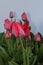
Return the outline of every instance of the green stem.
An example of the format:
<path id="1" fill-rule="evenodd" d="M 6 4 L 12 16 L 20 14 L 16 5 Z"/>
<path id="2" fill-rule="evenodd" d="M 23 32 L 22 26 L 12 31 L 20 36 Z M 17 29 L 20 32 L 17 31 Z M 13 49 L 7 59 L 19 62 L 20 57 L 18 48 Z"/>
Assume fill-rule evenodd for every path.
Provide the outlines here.
<path id="1" fill-rule="evenodd" d="M 38 43 L 36 41 L 35 46 L 35 51 L 37 55 L 38 52 Z"/>
<path id="2" fill-rule="evenodd" d="M 18 47 L 19 39 L 17 38 L 16 37 L 16 43 L 18 49 Z"/>
<path id="3" fill-rule="evenodd" d="M 14 51 L 11 39 L 7 39 L 6 42 L 7 46 L 7 50 L 10 56 L 12 57 L 14 55 Z"/>
<path id="4" fill-rule="evenodd" d="M 26 53 L 27 61 L 27 65 L 29 65 L 29 55 L 28 44 L 28 39 L 26 37 Z"/>
<path id="5" fill-rule="evenodd" d="M 11 17 L 11 21 L 12 23 L 12 19 Z"/>
<path id="6" fill-rule="evenodd" d="M 34 60 L 32 64 L 33 65 L 34 65 L 37 59 L 37 54 L 34 58 Z"/>
<path id="7" fill-rule="evenodd" d="M 29 65 L 29 51 L 27 46 L 27 65 Z"/>
<path id="8" fill-rule="evenodd" d="M 28 46 L 28 41 L 26 37 L 26 51 Z"/>
<path id="9" fill-rule="evenodd" d="M 20 44 L 22 49 L 23 55 L 23 65 L 27 65 L 26 62 L 26 52 L 24 46 L 23 48 L 23 43 L 21 37 L 20 39 Z"/>

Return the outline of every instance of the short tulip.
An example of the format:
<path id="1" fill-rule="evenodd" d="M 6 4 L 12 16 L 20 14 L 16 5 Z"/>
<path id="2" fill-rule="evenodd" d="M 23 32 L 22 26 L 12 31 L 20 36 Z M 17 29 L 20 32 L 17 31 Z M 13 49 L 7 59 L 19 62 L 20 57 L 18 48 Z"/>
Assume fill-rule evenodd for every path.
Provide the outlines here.
<path id="1" fill-rule="evenodd" d="M 8 31 L 6 31 L 6 38 L 10 38 L 11 37 L 11 33 Z"/>
<path id="2" fill-rule="evenodd" d="M 36 34 L 35 37 L 35 41 L 40 41 L 41 39 L 41 38 L 39 34 Z"/>

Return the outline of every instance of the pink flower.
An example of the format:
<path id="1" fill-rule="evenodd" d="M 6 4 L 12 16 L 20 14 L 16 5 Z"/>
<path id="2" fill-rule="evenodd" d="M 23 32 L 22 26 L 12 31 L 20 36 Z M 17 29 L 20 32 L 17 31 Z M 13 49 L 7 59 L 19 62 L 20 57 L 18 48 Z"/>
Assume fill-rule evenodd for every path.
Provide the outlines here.
<path id="1" fill-rule="evenodd" d="M 24 20 L 24 24 L 28 26 L 29 26 L 29 22 L 26 18 L 26 20 Z"/>
<path id="2" fill-rule="evenodd" d="M 22 20 L 26 20 L 27 18 L 27 16 L 25 12 L 23 12 L 21 16 L 22 18 Z"/>
<path id="3" fill-rule="evenodd" d="M 9 16 L 11 18 L 15 17 L 14 16 L 12 11 L 10 11 Z"/>
<path id="4" fill-rule="evenodd" d="M 11 30 L 12 34 L 16 37 L 20 37 L 19 36 L 18 28 L 16 22 L 12 22 L 11 26 Z"/>
<path id="5" fill-rule="evenodd" d="M 30 30 L 28 26 L 24 24 L 24 26 L 22 23 L 22 29 L 24 30 L 25 34 L 25 36 L 29 38 L 30 34 Z"/>
<path id="6" fill-rule="evenodd" d="M 17 37 L 24 37 L 25 35 L 24 31 L 21 26 L 21 24 L 16 22 L 12 22 L 11 27 L 12 34 L 16 35 L 14 36 Z"/>
<path id="7" fill-rule="evenodd" d="M 21 24 L 18 23 L 19 35 L 20 37 L 24 37 L 25 35 L 25 33 L 22 27 L 21 28 Z"/>
<path id="8" fill-rule="evenodd" d="M 29 38 L 30 36 L 30 31 L 28 27 L 25 32 L 27 37 Z"/>
<path id="9" fill-rule="evenodd" d="M 11 37 L 11 33 L 8 31 L 6 31 L 6 38 L 10 38 Z"/>
<path id="10" fill-rule="evenodd" d="M 35 41 L 40 41 L 41 39 L 40 35 L 37 33 L 35 36 Z"/>
<path id="11" fill-rule="evenodd" d="M 4 27 L 6 30 L 10 30 L 11 23 L 10 23 L 9 19 L 5 19 L 4 23 Z"/>

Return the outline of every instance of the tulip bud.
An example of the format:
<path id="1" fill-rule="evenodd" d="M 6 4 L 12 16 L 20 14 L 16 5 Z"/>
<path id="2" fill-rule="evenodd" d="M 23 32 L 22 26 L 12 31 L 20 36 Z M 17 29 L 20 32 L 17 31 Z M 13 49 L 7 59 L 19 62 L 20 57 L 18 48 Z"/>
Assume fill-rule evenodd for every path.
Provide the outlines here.
<path id="1" fill-rule="evenodd" d="M 38 34 L 36 34 L 34 39 L 36 40 L 34 41 L 40 41 L 41 39 L 40 35 Z"/>
<path id="2" fill-rule="evenodd" d="M 9 16 L 11 18 L 15 17 L 14 16 L 12 11 L 10 11 Z"/>
<path id="3" fill-rule="evenodd" d="M 6 38 L 10 38 L 11 37 L 11 33 L 8 31 L 6 31 Z"/>
<path id="4" fill-rule="evenodd" d="M 10 30 L 11 23 L 9 19 L 5 19 L 4 22 L 4 27 L 6 30 Z"/>
<path id="5" fill-rule="evenodd" d="M 27 16 L 25 12 L 23 12 L 21 16 L 22 18 L 22 20 L 26 20 L 27 18 Z"/>
<path id="6" fill-rule="evenodd" d="M 12 11 L 10 11 L 9 16 L 11 19 L 12 22 L 12 19 L 14 16 Z"/>

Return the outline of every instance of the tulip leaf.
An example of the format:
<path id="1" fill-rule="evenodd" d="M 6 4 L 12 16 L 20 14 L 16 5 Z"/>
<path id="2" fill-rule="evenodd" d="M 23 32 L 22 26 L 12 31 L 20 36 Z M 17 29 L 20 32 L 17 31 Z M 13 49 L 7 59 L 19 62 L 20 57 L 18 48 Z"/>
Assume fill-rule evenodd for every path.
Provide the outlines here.
<path id="1" fill-rule="evenodd" d="M 2 57 L 0 55 L 0 65 L 4 65 L 4 63 Z"/>
<path id="2" fill-rule="evenodd" d="M 26 51 L 23 45 L 22 39 L 20 37 L 20 42 L 22 50 L 23 56 L 23 65 L 27 65 L 26 62 Z"/>
<path id="3" fill-rule="evenodd" d="M 11 61 L 7 62 L 10 64 L 8 65 L 19 65 L 15 62 Z"/>
<path id="4" fill-rule="evenodd" d="M 0 55 L 3 59 L 8 60 L 10 58 L 7 53 L 5 49 L 4 48 L 0 46 Z"/>
<path id="5" fill-rule="evenodd" d="M 32 64 L 33 65 L 34 65 L 37 59 L 37 56 L 35 56 L 33 61 Z"/>

